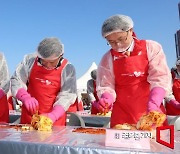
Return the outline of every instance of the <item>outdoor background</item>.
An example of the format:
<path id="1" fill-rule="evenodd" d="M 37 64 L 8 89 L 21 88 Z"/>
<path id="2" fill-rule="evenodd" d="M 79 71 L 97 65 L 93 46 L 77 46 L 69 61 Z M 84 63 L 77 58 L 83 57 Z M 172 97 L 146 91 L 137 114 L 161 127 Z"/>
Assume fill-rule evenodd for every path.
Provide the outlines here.
<path id="1" fill-rule="evenodd" d="M 40 41 L 46 37 L 57 37 L 64 43 L 65 49 L 65 53 L 64 57 L 66 58 L 75 66 L 78 78 L 84 74 L 94 61 L 98 65 L 102 56 L 110 47 L 106 45 L 106 41 L 101 37 L 101 27 L 105 19 L 114 14 L 124 14 L 130 16 L 134 21 L 134 29 L 139 39 L 148 39 L 157 41 L 162 45 L 167 58 L 169 68 L 174 66 L 176 59 L 176 52 L 174 35 L 179 28 L 179 19 L 178 6 L 179 0 L 6 0 L 4 1 L 0 0 L 0 51 L 3 52 L 7 60 L 10 73 L 11 75 L 13 73 L 17 65 L 23 58 L 25 54 L 35 52 Z"/>

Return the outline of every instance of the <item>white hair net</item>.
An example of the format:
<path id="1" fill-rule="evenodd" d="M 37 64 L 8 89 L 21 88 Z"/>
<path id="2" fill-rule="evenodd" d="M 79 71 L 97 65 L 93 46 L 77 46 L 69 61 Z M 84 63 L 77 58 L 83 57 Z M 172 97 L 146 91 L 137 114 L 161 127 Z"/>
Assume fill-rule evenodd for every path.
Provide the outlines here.
<path id="1" fill-rule="evenodd" d="M 105 20 L 102 26 L 102 36 L 105 37 L 115 32 L 122 32 L 127 31 L 133 27 L 134 25 L 133 21 L 132 20 L 129 16 L 121 15 L 115 15 L 113 16 L 112 16 Z"/>
<path id="2" fill-rule="evenodd" d="M 46 38 L 42 40 L 39 44 L 37 51 L 37 54 L 39 58 L 52 60 L 57 58 L 64 53 L 64 47 L 63 45 L 58 38 L 52 37 L 50 38 Z"/>

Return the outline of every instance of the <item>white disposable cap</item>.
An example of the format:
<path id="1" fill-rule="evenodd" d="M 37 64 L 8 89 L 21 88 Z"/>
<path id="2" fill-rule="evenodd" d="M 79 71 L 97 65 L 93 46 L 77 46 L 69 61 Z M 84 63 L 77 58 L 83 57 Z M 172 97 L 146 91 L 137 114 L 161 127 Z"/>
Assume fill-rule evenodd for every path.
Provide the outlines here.
<path id="1" fill-rule="evenodd" d="M 118 32 L 124 32 L 130 30 L 132 27 L 133 29 L 134 24 L 132 20 L 129 16 L 123 15 L 118 14 L 120 15 L 115 15 L 110 17 L 106 20 L 104 22 L 102 26 L 102 36 L 105 37 L 113 33 Z"/>

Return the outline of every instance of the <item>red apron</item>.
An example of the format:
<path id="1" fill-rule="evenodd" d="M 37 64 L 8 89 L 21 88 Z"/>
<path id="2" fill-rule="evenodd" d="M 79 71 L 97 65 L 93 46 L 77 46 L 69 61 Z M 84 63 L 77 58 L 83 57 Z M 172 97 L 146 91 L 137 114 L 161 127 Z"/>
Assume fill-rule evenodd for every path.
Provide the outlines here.
<path id="1" fill-rule="evenodd" d="M 84 109 L 82 100 L 79 101 L 77 97 L 75 104 L 76 102 L 77 106 L 77 111 L 83 111 Z"/>
<path id="2" fill-rule="evenodd" d="M 175 97 L 175 98 L 179 103 L 180 101 L 180 79 L 174 79 L 173 82 L 173 88 L 172 86 L 173 93 Z M 166 103 L 166 111 L 167 115 L 180 115 L 180 109 L 175 108 L 175 107 L 170 104 Z"/>
<path id="3" fill-rule="evenodd" d="M 13 103 L 12 96 L 10 96 L 7 101 L 8 101 L 8 104 L 9 110 L 14 110 Z"/>
<path id="4" fill-rule="evenodd" d="M 79 102 L 78 103 L 78 111 L 84 111 L 83 102 L 81 101 Z"/>
<path id="5" fill-rule="evenodd" d="M 0 100 L 0 107 L 1 105 L 0 110 L 0 122 L 3 122 L 8 123 L 9 121 L 9 110 L 8 106 L 7 95 L 4 95 Z"/>
<path id="6" fill-rule="evenodd" d="M 113 62 L 115 78 L 115 89 L 117 97 L 113 107 L 111 119 L 111 127 L 113 127 L 117 124 L 129 123 L 130 124 L 136 124 L 142 115 L 147 113 L 147 104 L 149 96 L 150 90 L 150 85 L 147 81 L 148 71 L 148 61 L 146 47 L 146 41 L 142 40 L 135 40 L 135 44 L 133 52 L 131 52 L 129 57 L 126 56 L 121 53 L 111 50 L 111 53 L 113 57 Z"/>
<path id="7" fill-rule="evenodd" d="M 51 112 L 53 108 L 53 104 L 55 103 L 56 97 L 59 92 L 61 89 L 61 74 L 63 69 L 67 63 L 67 61 L 65 58 L 64 60 L 61 65 L 61 66 L 56 69 L 50 70 L 45 69 L 44 67 L 40 66 L 37 65 L 37 57 L 32 68 L 29 79 L 28 87 L 27 91 L 31 94 L 31 96 L 37 99 L 39 104 L 39 114 L 47 113 Z M 27 123 L 31 123 L 31 119 L 32 117 L 23 105 L 22 108 L 21 123 L 23 124 Z M 64 114 L 61 118 L 56 121 L 53 125 L 65 125 L 66 119 L 66 114 Z M 76 106 L 73 104 L 74 107 L 70 107 L 71 109 L 69 110 L 73 110 Z"/>
<path id="8" fill-rule="evenodd" d="M 76 112 L 78 109 L 78 102 L 76 98 L 76 102 L 75 100 L 74 104 L 71 105 L 67 111 L 68 112 Z"/>
<path id="9" fill-rule="evenodd" d="M 96 81 L 93 80 L 94 93 L 93 91 L 93 93 L 96 100 L 97 101 L 99 101 L 99 99 L 97 95 L 96 86 Z M 99 113 L 98 109 L 96 108 L 92 105 L 91 108 L 91 114 L 95 114 Z"/>

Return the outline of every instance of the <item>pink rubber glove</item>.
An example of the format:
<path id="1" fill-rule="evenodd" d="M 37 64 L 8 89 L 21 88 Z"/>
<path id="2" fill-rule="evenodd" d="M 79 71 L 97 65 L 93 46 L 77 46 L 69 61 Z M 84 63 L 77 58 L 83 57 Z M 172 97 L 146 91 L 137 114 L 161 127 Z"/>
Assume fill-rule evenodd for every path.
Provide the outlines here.
<path id="1" fill-rule="evenodd" d="M 180 109 L 180 103 L 175 100 L 170 100 L 168 103 L 175 107 L 175 108 Z"/>
<path id="2" fill-rule="evenodd" d="M 58 106 L 54 106 L 52 112 L 43 114 L 40 114 L 49 118 L 53 121 L 53 123 L 59 119 L 65 112 L 64 108 L 60 105 L 56 105 Z"/>
<path id="3" fill-rule="evenodd" d="M 5 95 L 4 91 L 1 89 L 0 90 L 0 99 Z"/>
<path id="4" fill-rule="evenodd" d="M 113 97 L 110 93 L 106 92 L 105 93 L 104 92 L 99 100 L 99 110 L 105 110 L 105 108 L 107 112 L 112 109 L 113 101 Z"/>
<path id="5" fill-rule="evenodd" d="M 31 115 L 35 114 L 39 107 L 38 101 L 33 97 L 29 96 L 31 95 L 24 89 L 22 88 L 20 89 L 19 89 L 16 95 L 16 98 L 20 100 L 20 102 L 21 100 L 23 104 L 30 113 Z"/>
<path id="6" fill-rule="evenodd" d="M 150 94 L 149 98 L 147 110 L 148 112 L 153 111 L 163 112 L 160 110 L 160 106 L 163 101 L 163 100 L 165 96 L 165 90 L 163 88 L 159 87 L 157 87 L 153 88 L 150 92 Z"/>

